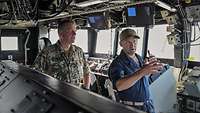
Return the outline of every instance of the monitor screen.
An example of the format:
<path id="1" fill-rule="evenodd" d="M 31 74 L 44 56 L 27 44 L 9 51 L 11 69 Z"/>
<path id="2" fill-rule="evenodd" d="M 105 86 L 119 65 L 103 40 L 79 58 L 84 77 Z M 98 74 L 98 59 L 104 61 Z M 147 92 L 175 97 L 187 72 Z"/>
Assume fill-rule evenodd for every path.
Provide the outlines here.
<path id="1" fill-rule="evenodd" d="M 96 29 L 103 29 L 107 28 L 106 17 L 102 15 L 98 15 L 96 16 L 90 16 L 88 17 L 88 21 L 91 27 L 95 28 Z"/>
<path id="2" fill-rule="evenodd" d="M 18 37 L 1 37 L 1 51 L 5 51 L 16 50 L 14 51 L 18 50 Z"/>
<path id="3" fill-rule="evenodd" d="M 128 16 L 136 16 L 136 8 L 134 7 L 130 7 L 126 10 L 128 10 Z"/>
<path id="4" fill-rule="evenodd" d="M 142 6 L 132 6 L 127 8 L 127 24 L 130 25 L 135 25 L 137 27 L 144 27 L 150 25 L 154 25 L 154 7 L 150 5 L 146 5 Z"/>

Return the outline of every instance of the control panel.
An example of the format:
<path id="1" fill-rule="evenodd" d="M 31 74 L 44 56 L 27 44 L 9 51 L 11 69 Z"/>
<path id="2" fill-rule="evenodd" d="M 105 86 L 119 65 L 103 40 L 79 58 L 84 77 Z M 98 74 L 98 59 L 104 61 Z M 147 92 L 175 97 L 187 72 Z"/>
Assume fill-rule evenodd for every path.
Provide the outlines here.
<path id="1" fill-rule="evenodd" d="M 188 20 L 191 20 L 195 22 L 199 22 L 200 20 L 200 5 L 196 5 L 192 6 L 186 7 L 186 12 Z"/>
<path id="2" fill-rule="evenodd" d="M 16 78 L 17 74 L 14 70 L 10 70 L 7 66 L 6 68 L 6 65 L 2 64 L 0 64 L 0 91 L 4 89 L 12 80 Z"/>
<path id="3" fill-rule="evenodd" d="M 183 82 L 178 85 L 177 91 L 178 91 L 177 95 L 180 111 L 182 113 L 200 113 L 200 67 L 195 67 L 184 77 L 183 78 Z"/>
<path id="4" fill-rule="evenodd" d="M 71 84 L 60 81 L 52 77 L 34 70 L 24 66 L 11 61 L 0 62 L 0 85 L 1 83 L 0 90 L 0 113 L 95 113 L 135 113 L 140 113 L 138 110 L 130 109 L 122 105 L 116 103 L 102 96 L 97 95 L 89 91 L 80 88 Z M 105 107 L 98 107 L 103 105 Z"/>
<path id="5" fill-rule="evenodd" d="M 98 58 L 90 57 L 88 60 L 90 68 L 93 74 L 99 75 L 103 76 L 108 77 L 108 70 L 110 65 L 112 61 L 112 59 L 108 59 Z"/>

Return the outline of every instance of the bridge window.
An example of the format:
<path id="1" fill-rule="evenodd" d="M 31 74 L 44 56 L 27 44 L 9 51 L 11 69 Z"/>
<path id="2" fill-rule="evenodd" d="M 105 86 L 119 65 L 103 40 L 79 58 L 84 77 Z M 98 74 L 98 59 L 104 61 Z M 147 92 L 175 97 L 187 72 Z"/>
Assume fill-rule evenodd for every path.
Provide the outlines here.
<path id="1" fill-rule="evenodd" d="M 150 30 L 149 35 L 148 48 L 152 54 L 159 58 L 175 59 L 174 58 L 174 46 L 168 44 L 167 35 L 171 33 L 169 32 L 168 31 L 167 33 L 166 28 L 168 25 L 156 25 L 151 29 Z"/>
<path id="2" fill-rule="evenodd" d="M 77 30 L 76 37 L 74 44 L 75 45 L 76 45 L 82 48 L 84 52 L 88 52 L 88 34 L 87 30 Z M 50 39 L 52 43 L 52 44 L 56 43 L 59 38 L 58 36 L 57 29 L 50 29 Z"/>
<path id="3" fill-rule="evenodd" d="M 82 48 L 84 52 L 88 52 L 88 31 L 86 30 L 77 30 L 77 32 L 75 42 L 74 44 Z"/>
<path id="4" fill-rule="evenodd" d="M 58 39 L 58 34 L 57 29 L 50 29 L 49 33 L 50 35 L 50 40 L 52 44 L 56 43 L 59 38 Z"/>
<path id="5" fill-rule="evenodd" d="M 111 29 L 107 30 L 100 30 L 98 33 L 97 38 L 96 53 L 107 54 L 112 54 L 114 39 L 115 30 L 114 29 Z"/>
<path id="6" fill-rule="evenodd" d="M 18 50 L 18 37 L 1 37 L 1 50 L 4 51 L 17 50 Z"/>
<path id="7" fill-rule="evenodd" d="M 192 40 L 196 39 L 194 40 L 197 40 L 193 42 L 190 44 L 194 46 L 191 46 L 190 51 L 190 60 L 195 61 L 200 61 L 200 50 L 199 52 L 200 48 L 200 30 L 196 25 L 196 28 L 194 29 L 195 26 L 193 26 L 192 29 Z M 200 23 L 200 22 L 198 23 L 199 25 Z M 195 30 L 195 32 L 193 31 Z"/>

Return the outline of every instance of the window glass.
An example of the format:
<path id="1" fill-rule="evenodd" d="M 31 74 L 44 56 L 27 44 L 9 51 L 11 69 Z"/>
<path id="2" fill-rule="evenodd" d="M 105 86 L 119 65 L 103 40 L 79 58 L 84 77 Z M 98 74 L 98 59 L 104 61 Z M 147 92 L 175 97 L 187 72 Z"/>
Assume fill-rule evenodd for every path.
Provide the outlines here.
<path id="1" fill-rule="evenodd" d="M 58 35 L 57 29 L 50 29 L 49 33 L 50 35 L 50 37 L 49 37 L 52 44 L 56 43 L 59 38 Z"/>
<path id="2" fill-rule="evenodd" d="M 190 53 L 190 60 L 195 61 L 200 61 L 200 29 L 198 29 L 197 25 L 195 29 L 194 28 L 196 26 L 192 26 L 192 40 L 196 39 L 197 40 L 191 43 L 191 44 L 196 46 L 191 46 Z M 194 31 L 195 30 L 195 33 Z"/>
<path id="3" fill-rule="evenodd" d="M 97 35 L 97 42 L 96 49 L 96 53 L 108 54 L 112 54 L 114 39 L 115 30 L 114 29 L 110 29 L 108 30 L 100 30 Z"/>
<path id="4" fill-rule="evenodd" d="M 88 52 L 88 31 L 86 30 L 77 30 L 77 32 L 75 42 L 74 44 L 82 48 L 84 52 Z"/>
<path id="5" fill-rule="evenodd" d="M 77 30 L 76 34 L 76 38 L 74 44 L 82 48 L 84 52 L 88 52 L 88 34 L 87 30 Z M 56 43 L 59 38 L 58 37 L 57 29 L 50 29 L 50 39 L 52 43 L 52 44 Z"/>
<path id="6" fill-rule="evenodd" d="M 14 50 L 18 50 L 18 37 L 1 37 L 1 50 L 4 51 Z"/>
<path id="7" fill-rule="evenodd" d="M 151 30 L 150 28 L 149 34 L 148 49 L 151 53 L 152 54 L 159 58 L 175 59 L 174 58 L 174 45 L 170 45 L 168 44 L 167 35 L 171 33 L 166 31 L 168 25 L 164 24 L 166 25 L 155 25 Z"/>
<path id="8" fill-rule="evenodd" d="M 140 38 L 138 41 L 136 53 L 138 53 L 140 56 L 142 54 L 142 50 L 143 38 L 144 28 L 142 27 L 138 27 L 134 28 L 130 27 L 132 28 L 128 27 L 130 29 L 132 29 L 136 31 L 136 33 Z M 117 54 L 119 55 L 121 51 L 122 47 L 120 45 L 118 41 L 118 47 Z M 127 29 L 127 28 L 123 28 L 120 32 L 120 34 L 122 30 Z M 119 40 L 120 42 L 120 37 Z"/>

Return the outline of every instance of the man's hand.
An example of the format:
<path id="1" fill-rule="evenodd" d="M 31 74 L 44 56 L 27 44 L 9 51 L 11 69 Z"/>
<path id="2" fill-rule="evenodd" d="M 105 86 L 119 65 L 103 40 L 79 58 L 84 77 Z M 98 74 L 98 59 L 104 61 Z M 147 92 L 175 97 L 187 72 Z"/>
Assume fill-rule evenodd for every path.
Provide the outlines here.
<path id="1" fill-rule="evenodd" d="M 158 71 L 163 69 L 163 64 L 161 63 L 160 62 L 153 54 L 152 55 L 148 49 L 148 56 L 150 57 L 146 58 L 145 59 L 144 67 L 141 69 L 143 73 L 148 74 L 154 74 L 158 72 Z"/>
<path id="2" fill-rule="evenodd" d="M 155 56 L 152 56 L 148 58 L 145 58 L 145 65 L 149 64 L 150 63 L 155 61 L 160 62 Z"/>
<path id="3" fill-rule="evenodd" d="M 89 73 L 85 75 L 84 74 L 83 81 L 83 86 L 86 88 L 84 89 L 89 89 L 90 88 L 91 78 Z"/>
<path id="4" fill-rule="evenodd" d="M 158 71 L 163 69 L 163 64 L 158 61 L 156 60 L 158 59 L 153 58 L 143 66 L 140 70 L 141 73 L 143 73 L 143 75 L 149 75 L 147 74 L 151 75 L 149 74 L 154 74 L 158 72 L 160 72 Z"/>

